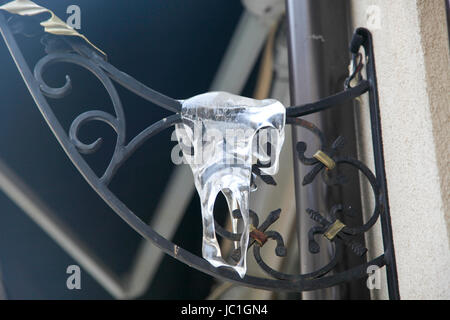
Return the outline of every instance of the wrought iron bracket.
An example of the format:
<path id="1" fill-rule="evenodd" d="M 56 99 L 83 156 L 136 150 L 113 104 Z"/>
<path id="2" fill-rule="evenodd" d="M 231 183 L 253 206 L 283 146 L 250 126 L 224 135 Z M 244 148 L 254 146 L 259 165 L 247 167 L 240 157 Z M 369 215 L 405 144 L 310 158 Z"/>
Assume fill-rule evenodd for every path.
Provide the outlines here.
<path id="1" fill-rule="evenodd" d="M 13 35 L 25 32 L 29 19 L 7 20 L 7 15 L 0 13 L 0 29 L 9 50 L 38 108 L 66 154 L 88 183 L 113 211 L 143 237 L 180 262 L 212 276 L 241 285 L 267 290 L 306 291 L 330 287 L 359 278 L 366 277 L 368 266 L 387 267 L 389 293 L 391 299 L 399 299 L 393 243 L 384 166 L 383 150 L 373 47 L 370 31 L 361 28 L 356 30 L 350 48 L 354 61 L 360 57 L 359 66 L 362 62 L 360 51 L 364 49 L 367 80 L 360 80 L 355 86 L 350 87 L 351 80 L 359 74 L 362 68 L 357 68 L 347 81 L 348 87 L 342 92 L 314 103 L 287 108 L 287 124 L 303 127 L 317 135 L 321 142 L 321 148 L 311 159 L 305 155 L 307 145 L 301 142 L 296 145 L 298 160 L 313 168 L 304 178 L 303 185 L 309 184 L 321 173 L 325 183 L 331 184 L 342 183 L 342 176 L 333 177 L 332 170 L 344 164 L 354 167 L 368 180 L 373 190 L 375 202 L 373 213 L 364 225 L 353 227 L 345 225 L 338 219 L 338 215 L 345 211 L 341 204 L 334 205 L 326 217 L 312 208 L 305 212 L 318 224 L 309 231 L 309 249 L 313 254 L 321 249 L 314 239 L 317 234 L 323 234 L 334 246 L 334 256 L 326 266 L 307 274 L 286 274 L 275 270 L 265 263 L 261 255 L 263 244 L 270 240 L 276 241 L 275 255 L 285 257 L 287 252 L 282 236 L 269 228 L 280 216 L 281 210 L 272 211 L 261 225 L 257 213 L 251 212 L 252 226 L 250 244 L 257 263 L 268 274 L 267 278 L 246 275 L 242 280 L 232 269 L 216 268 L 199 256 L 195 255 L 164 238 L 139 218 L 109 189 L 108 185 L 122 165 L 139 147 L 156 134 L 181 121 L 179 101 L 166 96 L 146 86 L 108 63 L 104 56 L 80 39 L 64 36 L 44 35 L 42 41 L 48 54 L 41 59 L 31 71 Z M 356 159 L 338 154 L 344 138 L 338 137 L 331 146 L 326 146 L 324 134 L 313 124 L 300 117 L 334 107 L 343 102 L 352 100 L 368 93 L 375 166 L 375 173 L 371 172 L 363 163 Z M 96 76 L 110 96 L 114 109 L 114 115 L 97 109 L 85 112 L 74 119 L 68 133 L 62 126 L 49 105 L 47 97 L 61 99 L 69 93 L 72 83 L 67 75 L 65 85 L 59 88 L 52 88 L 45 83 L 42 74 L 49 66 L 61 62 L 76 64 Z M 127 139 L 125 135 L 126 123 L 122 104 L 114 84 L 118 84 L 147 100 L 175 114 L 150 125 L 132 139 Z M 88 145 L 78 139 L 78 132 L 81 126 L 90 121 L 101 121 L 106 123 L 118 134 L 115 149 L 108 167 L 100 177 L 89 166 L 82 155 L 97 151 L 101 143 L 101 138 Z M 384 253 L 371 261 L 340 273 L 330 273 L 340 261 L 343 246 L 348 246 L 356 255 L 363 256 L 368 249 L 353 240 L 354 236 L 367 232 L 379 218 L 381 219 Z M 219 235 L 232 241 L 239 241 L 240 235 L 229 232 L 216 223 L 216 230 Z M 256 164 L 252 171 L 266 183 L 274 185 L 275 181 L 270 176 L 261 176 L 261 164 Z M 239 260 L 240 252 L 236 251 L 231 254 L 232 259 Z M 232 214 L 239 220 L 240 212 L 236 211 Z"/>

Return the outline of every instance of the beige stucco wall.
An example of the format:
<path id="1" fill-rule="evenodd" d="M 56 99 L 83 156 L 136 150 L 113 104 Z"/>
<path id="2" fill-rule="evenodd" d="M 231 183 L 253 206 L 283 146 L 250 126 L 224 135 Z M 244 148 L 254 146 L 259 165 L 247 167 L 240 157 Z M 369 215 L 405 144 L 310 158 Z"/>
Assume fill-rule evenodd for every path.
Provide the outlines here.
<path id="1" fill-rule="evenodd" d="M 368 27 L 373 32 L 378 80 L 388 188 L 398 272 L 401 299 L 450 299 L 450 159 L 450 71 L 448 38 L 444 0 L 351 0 L 353 25 Z M 370 158 L 370 141 L 368 116 L 362 100 L 361 111 L 356 114 L 361 125 L 360 151 L 363 158 Z M 380 243 L 372 243 L 372 247 L 380 248 Z M 374 296 L 385 297 L 382 292 Z"/>

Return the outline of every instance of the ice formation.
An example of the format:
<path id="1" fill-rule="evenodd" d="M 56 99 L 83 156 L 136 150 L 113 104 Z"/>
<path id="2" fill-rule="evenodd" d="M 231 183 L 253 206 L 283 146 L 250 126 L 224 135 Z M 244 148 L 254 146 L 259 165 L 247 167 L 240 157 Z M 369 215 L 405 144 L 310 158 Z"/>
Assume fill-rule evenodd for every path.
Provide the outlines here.
<path id="1" fill-rule="evenodd" d="M 273 99 L 255 100 L 223 92 L 210 92 L 182 101 L 182 123 L 176 125 L 176 133 L 179 144 L 183 152 L 183 157 L 192 169 L 196 188 L 200 197 L 202 214 L 203 232 L 202 254 L 204 258 L 216 267 L 225 266 L 233 268 L 242 278 L 246 275 L 246 256 L 249 237 L 249 197 L 251 190 L 252 165 L 258 160 L 266 165 L 260 168 L 263 174 L 272 175 L 278 171 L 278 159 L 284 141 L 285 109 L 281 103 Z M 234 233 L 241 232 L 241 238 L 239 243 L 235 242 L 235 247 L 240 249 L 240 259 L 235 266 L 224 261 L 216 236 L 213 213 L 214 203 L 219 192 L 223 193 L 227 201 L 231 216 Z M 239 222 L 231 214 L 236 209 L 240 210 L 243 219 Z M 267 141 L 271 144 L 270 152 L 265 148 Z"/>

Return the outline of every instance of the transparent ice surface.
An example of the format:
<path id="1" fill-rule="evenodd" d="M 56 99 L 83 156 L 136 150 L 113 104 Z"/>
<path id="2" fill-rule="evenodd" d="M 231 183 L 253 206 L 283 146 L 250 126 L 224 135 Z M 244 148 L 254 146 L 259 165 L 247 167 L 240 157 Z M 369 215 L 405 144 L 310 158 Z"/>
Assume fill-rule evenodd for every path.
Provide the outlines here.
<path id="1" fill-rule="evenodd" d="M 251 188 L 252 165 L 258 160 L 266 165 L 260 168 L 263 174 L 274 175 L 278 170 L 278 159 L 284 141 L 285 109 L 281 103 L 272 99 L 256 100 L 235 95 L 224 92 L 210 92 L 182 101 L 182 123 L 176 125 L 176 133 L 179 144 L 183 152 L 183 157 L 192 169 L 195 183 L 201 202 L 203 233 L 202 253 L 204 258 L 216 267 L 225 266 L 233 268 L 242 278 L 246 275 L 246 256 L 249 237 L 249 196 Z M 241 254 L 239 262 L 235 266 L 224 261 L 216 236 L 213 213 L 214 203 L 219 192 L 223 193 L 227 201 L 232 221 L 233 232 L 238 233 L 238 219 L 233 219 L 232 211 L 239 209 L 243 219 L 239 223 L 241 234 L 240 242 L 235 242 L 235 247 L 240 249 Z M 266 147 L 266 142 L 270 142 L 270 153 Z"/>

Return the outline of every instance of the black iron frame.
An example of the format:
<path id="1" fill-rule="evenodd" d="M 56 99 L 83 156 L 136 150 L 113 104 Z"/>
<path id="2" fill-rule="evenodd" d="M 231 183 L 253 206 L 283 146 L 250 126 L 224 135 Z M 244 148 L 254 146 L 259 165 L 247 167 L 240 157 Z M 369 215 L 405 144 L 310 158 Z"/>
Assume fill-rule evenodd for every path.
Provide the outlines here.
<path id="1" fill-rule="evenodd" d="M 371 218 L 362 226 L 355 227 L 343 226 L 330 240 L 335 246 L 334 256 L 327 265 L 314 272 L 297 275 L 281 273 L 266 264 L 261 256 L 261 248 L 268 239 L 276 240 L 277 246 L 275 252 L 276 256 L 285 256 L 287 252 L 282 236 L 278 232 L 267 229 L 280 217 L 281 210 L 273 211 L 260 226 L 257 213 L 251 212 L 254 229 L 251 233 L 250 243 L 257 263 L 271 278 L 263 278 L 247 275 L 242 279 L 233 271 L 227 268 L 215 268 L 207 261 L 183 249 L 160 235 L 135 215 L 108 187 L 116 172 L 129 156 L 151 137 L 181 121 L 181 103 L 149 88 L 113 66 L 83 41 L 72 37 L 44 35 L 42 39 L 48 54 L 37 63 L 32 73 L 13 35 L 25 31 L 26 18 L 7 20 L 5 15 L 0 13 L 0 29 L 8 48 L 35 102 L 47 123 L 69 158 L 88 183 L 111 208 L 118 215 L 137 232 L 169 255 L 193 268 L 220 279 L 233 282 L 237 284 L 266 290 L 307 291 L 330 287 L 353 279 L 365 277 L 369 266 L 386 266 L 390 299 L 399 299 L 399 296 L 385 173 L 373 45 L 370 31 L 361 28 L 356 30 L 351 46 L 351 51 L 355 61 L 362 46 L 365 54 L 367 80 L 362 80 L 353 87 L 348 87 L 342 92 L 314 103 L 287 108 L 287 124 L 305 128 L 315 134 L 321 141 L 321 151 L 339 167 L 344 164 L 354 167 L 368 179 L 374 193 L 375 205 Z M 344 139 L 339 136 L 330 147 L 326 146 L 324 134 L 313 124 L 301 118 L 305 115 L 321 111 L 354 99 L 368 92 L 375 165 L 375 175 L 362 163 L 356 159 L 339 155 L 338 150 Z M 94 74 L 102 84 L 112 100 L 115 115 L 98 110 L 87 111 L 75 118 L 67 135 L 45 97 L 58 99 L 66 96 L 71 88 L 71 80 L 67 75 L 65 85 L 59 88 L 48 87 L 43 78 L 43 73 L 49 66 L 61 62 L 71 63 L 82 67 Z M 125 119 L 122 105 L 113 81 L 143 98 L 176 114 L 152 124 L 128 142 L 125 136 Z M 81 155 L 96 152 L 102 143 L 101 138 L 88 145 L 78 139 L 78 130 L 88 121 L 101 121 L 106 123 L 118 134 L 114 153 L 104 174 L 99 178 Z M 340 261 L 343 245 L 349 246 L 356 255 L 364 256 L 367 250 L 352 238 L 369 230 L 377 220 L 381 218 L 384 253 L 371 261 L 340 273 L 329 274 Z M 313 254 L 321 249 L 314 238 L 318 234 L 326 234 L 338 222 L 338 215 L 347 213 L 346 208 L 339 204 L 332 207 L 328 216 L 310 209 L 306 211 L 318 225 L 309 231 L 309 248 Z M 343 179 L 315 157 L 306 157 L 307 145 L 300 141 L 297 145 L 298 160 L 313 167 L 303 180 L 303 185 L 310 184 L 320 172 L 326 184 L 341 183 Z M 240 235 L 229 232 L 216 223 L 216 230 L 219 235 L 233 241 L 240 241 Z M 252 171 L 261 177 L 263 182 L 274 184 L 272 177 L 261 176 L 258 163 Z M 240 257 L 240 252 L 234 251 L 230 257 L 236 260 Z M 237 210 L 233 215 L 238 219 L 241 215 Z"/>

